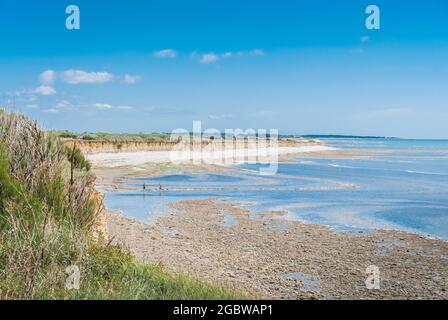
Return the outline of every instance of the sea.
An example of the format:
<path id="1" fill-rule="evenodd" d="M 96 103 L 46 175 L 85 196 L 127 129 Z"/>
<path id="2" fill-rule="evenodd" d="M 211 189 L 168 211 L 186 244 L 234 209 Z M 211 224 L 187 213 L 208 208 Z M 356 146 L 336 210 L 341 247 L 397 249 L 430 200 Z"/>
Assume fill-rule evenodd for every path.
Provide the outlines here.
<path id="1" fill-rule="evenodd" d="M 106 193 L 106 206 L 112 210 L 118 210 L 143 222 L 153 223 L 157 217 L 174 213 L 166 204 L 184 200 L 215 198 L 214 201 L 235 203 L 251 211 L 254 220 L 261 212 L 282 211 L 286 221 L 297 221 L 325 225 L 338 232 L 368 233 L 376 229 L 399 230 L 417 233 L 427 237 L 448 240 L 448 140 L 411 140 L 391 138 L 327 138 L 322 140 L 332 148 L 349 151 L 358 156 L 342 157 L 300 156 L 291 157 L 291 161 L 279 164 L 277 174 L 270 176 L 258 175 L 259 169 L 266 164 L 250 164 L 238 165 L 239 170 L 230 170 L 220 174 L 204 172 L 193 173 L 178 171 L 159 176 L 132 178 L 125 181 L 130 190 Z M 147 191 L 142 190 L 143 183 L 147 185 Z M 163 191 L 158 190 L 161 184 Z"/>

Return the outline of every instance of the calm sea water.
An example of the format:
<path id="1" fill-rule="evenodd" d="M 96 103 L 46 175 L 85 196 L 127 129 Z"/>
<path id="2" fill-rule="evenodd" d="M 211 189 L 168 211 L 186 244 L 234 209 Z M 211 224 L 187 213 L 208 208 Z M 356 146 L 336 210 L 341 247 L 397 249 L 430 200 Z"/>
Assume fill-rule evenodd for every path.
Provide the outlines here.
<path id="1" fill-rule="evenodd" d="M 262 177 L 255 173 L 258 169 L 258 165 L 243 165 L 245 172 L 222 175 L 210 174 L 187 174 L 179 172 L 160 177 L 131 179 L 129 185 L 138 188 L 138 191 L 106 193 L 106 203 L 109 208 L 122 211 L 143 221 L 150 222 L 159 215 L 170 214 L 165 204 L 187 199 L 199 199 L 218 196 L 222 201 L 237 201 L 254 212 L 269 210 L 285 210 L 289 212 L 287 219 L 323 224 L 342 232 L 367 232 L 376 228 L 405 230 L 448 240 L 448 140 L 354 139 L 326 139 L 328 145 L 343 149 L 380 149 L 388 151 L 366 158 L 336 159 L 320 158 L 296 158 L 294 163 L 281 163 L 277 175 L 270 177 Z M 155 191 L 160 182 L 168 190 L 161 193 Z M 140 190 L 144 182 L 151 190 L 145 193 Z"/>

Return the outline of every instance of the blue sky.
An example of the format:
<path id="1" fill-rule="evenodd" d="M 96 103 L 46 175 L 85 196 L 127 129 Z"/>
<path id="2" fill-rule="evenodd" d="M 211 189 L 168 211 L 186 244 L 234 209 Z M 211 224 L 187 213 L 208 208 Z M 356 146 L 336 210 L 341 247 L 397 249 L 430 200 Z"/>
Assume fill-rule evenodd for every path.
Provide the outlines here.
<path id="1" fill-rule="evenodd" d="M 46 128 L 82 131 L 144 132 L 171 131 L 177 128 L 191 129 L 193 120 L 203 120 L 203 128 L 277 128 L 282 133 L 379 135 L 428 138 L 448 138 L 448 2 L 444 0 L 412 1 L 392 0 L 382 1 L 344 0 L 331 2 L 326 0 L 292 1 L 206 0 L 197 1 L 163 0 L 141 1 L 137 0 L 117 1 L 87 0 L 59 1 L 48 0 L 34 1 L 0 0 L 0 105 L 20 110 L 41 121 Z M 70 3 L 79 6 L 81 13 L 81 30 L 68 31 L 65 27 L 65 9 Z M 381 10 L 381 30 L 365 29 L 365 7 L 375 3 Z"/>

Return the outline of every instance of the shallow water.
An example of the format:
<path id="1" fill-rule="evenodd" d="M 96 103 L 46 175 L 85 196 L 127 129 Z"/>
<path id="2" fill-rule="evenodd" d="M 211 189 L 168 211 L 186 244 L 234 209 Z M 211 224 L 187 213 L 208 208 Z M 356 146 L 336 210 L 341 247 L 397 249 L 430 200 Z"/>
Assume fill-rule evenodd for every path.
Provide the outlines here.
<path id="1" fill-rule="evenodd" d="M 221 210 L 220 214 L 223 218 L 223 219 L 220 223 L 220 225 L 227 227 L 231 227 L 237 225 L 238 223 L 237 219 L 229 212 L 225 210 Z"/>
<path id="2" fill-rule="evenodd" d="M 129 179 L 129 185 L 140 189 L 144 182 L 149 188 L 148 192 L 136 191 L 106 193 L 106 204 L 109 208 L 122 211 L 143 221 L 150 222 L 158 215 L 173 214 L 167 209 L 166 204 L 186 199 L 199 199 L 211 197 L 218 197 L 245 203 L 252 212 L 270 210 L 288 210 L 288 219 L 324 224 L 342 232 L 367 232 L 375 228 L 406 230 L 444 239 L 448 239 L 448 141 L 438 140 L 360 139 L 330 139 L 326 141 L 330 146 L 339 148 L 364 149 L 384 149 L 387 153 L 375 153 L 369 158 L 334 159 L 322 158 L 297 158 L 295 163 L 280 163 L 277 176 L 262 177 L 255 173 L 259 169 L 260 165 L 244 165 L 239 167 L 250 170 L 238 173 L 220 174 L 187 174 L 180 172 L 160 177 Z M 166 190 L 162 192 L 156 191 L 160 182 Z"/>
<path id="3" fill-rule="evenodd" d="M 278 275 L 279 278 L 283 280 L 296 281 L 300 281 L 302 289 L 306 291 L 318 292 L 322 291 L 320 283 L 320 277 L 316 275 L 309 274 L 298 272 L 294 272 L 290 273 L 286 273 Z"/>

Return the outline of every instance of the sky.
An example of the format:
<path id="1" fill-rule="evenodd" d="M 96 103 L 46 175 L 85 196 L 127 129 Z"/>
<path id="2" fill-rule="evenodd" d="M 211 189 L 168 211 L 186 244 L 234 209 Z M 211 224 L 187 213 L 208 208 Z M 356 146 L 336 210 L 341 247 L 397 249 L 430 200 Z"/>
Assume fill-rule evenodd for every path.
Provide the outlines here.
<path id="1" fill-rule="evenodd" d="M 181 128 L 192 130 L 194 120 L 202 120 L 202 128 L 233 129 L 277 129 L 284 134 L 339 134 L 391 136 L 409 138 L 448 138 L 448 0 L 342 0 L 338 1 L 318 0 L 287 1 L 271 0 L 129 0 L 125 1 L 85 0 L 59 1 L 49 0 L 0 0 L 0 106 L 23 112 L 36 119 L 47 129 L 65 129 L 80 132 L 168 132 Z M 368 30 L 365 25 L 367 6 L 372 4 L 380 8 L 380 30 Z M 66 29 L 66 8 L 70 4 L 80 8 L 80 30 Z"/>

